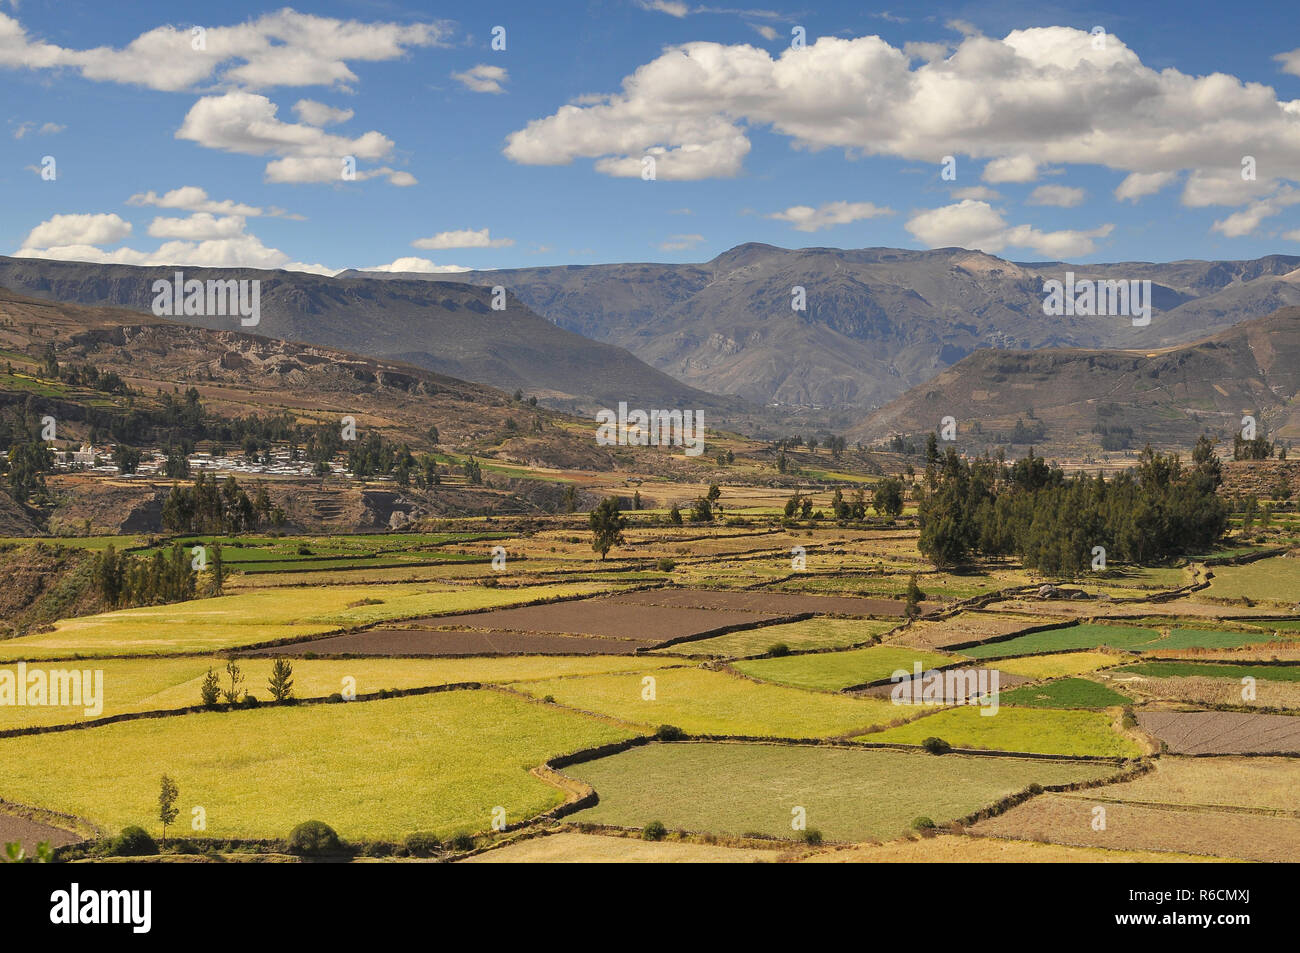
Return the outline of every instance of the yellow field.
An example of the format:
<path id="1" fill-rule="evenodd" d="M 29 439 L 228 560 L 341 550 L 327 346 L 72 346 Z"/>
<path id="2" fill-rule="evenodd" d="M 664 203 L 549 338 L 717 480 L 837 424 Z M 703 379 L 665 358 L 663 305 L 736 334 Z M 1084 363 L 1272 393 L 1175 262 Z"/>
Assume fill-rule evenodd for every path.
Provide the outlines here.
<path id="1" fill-rule="evenodd" d="M 559 704 L 608 715 L 639 726 L 674 725 L 691 734 L 705 734 L 813 738 L 838 736 L 914 714 L 884 701 L 818 693 L 754 682 L 725 674 L 694 668 L 677 668 L 653 673 L 655 698 L 647 701 L 641 696 L 645 688 L 642 674 L 608 675 L 520 683 L 514 687 L 536 697 L 552 696 Z"/>
<path id="2" fill-rule="evenodd" d="M 0 642 L 0 659 L 65 658 L 76 656 L 205 653 L 298 636 L 313 635 L 376 622 L 488 608 L 609 591 L 610 585 L 586 583 L 493 589 L 472 586 L 436 587 L 425 585 L 365 586 L 262 590 L 160 606 L 117 611 L 63 621 L 51 632 Z M 376 600 L 375 604 L 359 604 L 366 600 Z"/>
<path id="3" fill-rule="evenodd" d="M 483 831 L 491 827 L 493 808 L 504 807 L 508 822 L 529 818 L 562 802 L 562 792 L 529 774 L 529 768 L 561 753 L 618 740 L 630 734 L 603 722 L 492 690 L 456 691 L 398 699 L 164 717 L 56 733 L 0 739 L 0 799 L 83 817 L 111 831 L 136 823 L 156 833 L 159 776 L 167 774 L 180 786 L 178 836 L 190 834 L 194 806 L 206 811 L 206 837 L 280 838 L 305 819 L 323 820 L 345 838 L 400 839 L 416 829 L 446 835 L 458 830 Z"/>
<path id="4" fill-rule="evenodd" d="M 649 670 L 676 663 L 670 659 L 610 656 L 513 656 L 494 658 L 470 658 L 293 660 L 293 693 L 295 698 L 325 697 L 343 691 L 345 677 L 355 680 L 352 686 L 358 696 L 386 689 L 404 689 L 467 682 L 492 684 L 571 675 Z M 224 658 L 163 658 L 111 659 L 87 662 L 63 662 L 49 668 L 103 671 L 103 703 L 100 715 L 86 715 L 83 706 L 0 706 L 0 730 L 78 722 L 123 713 L 187 708 L 201 704 L 200 684 L 209 666 L 228 684 Z M 237 660 L 245 679 L 243 689 L 265 703 L 272 698 L 267 684 L 273 659 L 260 657 Z M 16 671 L 12 664 L 0 666 L 0 670 Z M 48 667 L 34 662 L 28 669 Z"/>
<path id="5" fill-rule="evenodd" d="M 1053 709 L 1000 707 L 995 715 L 981 716 L 979 706 L 963 706 L 945 710 L 904 725 L 854 739 L 859 741 L 916 744 L 931 736 L 942 738 L 954 747 L 1044 754 L 1137 757 L 1143 753 L 1142 748 L 1134 741 L 1119 734 L 1113 726 L 1114 719 L 1110 713 Z"/>
<path id="6" fill-rule="evenodd" d="M 1034 679 L 1049 679 L 1088 673 L 1129 661 L 1133 656 L 1114 653 L 1092 652 L 1071 652 L 1044 656 L 1027 656 L 997 661 L 996 666 L 999 670 L 1012 674 Z"/>

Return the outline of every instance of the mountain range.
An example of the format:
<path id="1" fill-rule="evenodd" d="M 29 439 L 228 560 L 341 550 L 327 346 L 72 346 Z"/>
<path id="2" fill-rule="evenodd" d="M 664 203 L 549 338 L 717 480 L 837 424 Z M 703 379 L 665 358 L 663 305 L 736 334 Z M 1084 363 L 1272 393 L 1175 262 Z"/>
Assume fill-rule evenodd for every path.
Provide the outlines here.
<path id="1" fill-rule="evenodd" d="M 151 314 L 154 281 L 183 273 L 185 279 L 260 279 L 260 324 L 243 328 L 236 316 L 176 316 L 175 320 L 214 330 L 234 330 L 411 364 L 444 375 L 512 391 L 520 389 L 554 406 L 572 410 L 615 405 L 623 399 L 635 406 L 693 407 L 725 413 L 739 410 L 741 401 L 706 394 L 648 366 L 623 349 L 561 329 L 507 294 L 504 311 L 493 310 L 491 289 L 458 283 L 396 280 L 383 282 L 371 276 L 333 278 L 303 273 L 246 269 L 156 268 L 0 257 L 0 286 L 30 297 L 90 306 L 113 306 Z"/>
<path id="2" fill-rule="evenodd" d="M 927 381 L 977 349 L 1109 348 L 1161 348 L 1193 341 L 1237 323 L 1300 302 L 1300 257 L 1276 255 L 1249 261 L 1136 262 L 1090 265 L 1057 262 L 1015 262 L 958 247 L 921 251 L 886 248 L 847 250 L 827 248 L 788 249 L 745 243 L 703 264 L 620 264 L 529 268 L 437 275 L 438 283 L 501 284 L 537 313 L 580 335 L 623 347 L 659 370 L 700 389 L 794 409 L 813 407 L 829 411 L 842 426 Z M 1044 281 L 1063 278 L 1070 271 L 1080 279 L 1151 281 L 1154 316 L 1147 328 L 1120 317 L 1048 317 L 1043 314 Z M 792 288 L 806 292 L 806 311 L 792 309 Z"/>
<path id="3" fill-rule="evenodd" d="M 1109 263 L 1015 262 L 967 249 L 783 249 L 751 242 L 701 264 L 621 264 L 543 267 L 429 275 L 346 272 L 336 277 L 242 269 L 184 269 L 187 278 L 261 278 L 263 317 L 254 334 L 411 364 L 454 377 L 535 395 L 554 408 L 586 412 L 595 406 L 694 407 L 761 437 L 819 428 L 864 440 L 934 428 L 937 408 L 1006 440 L 1017 416 L 1039 415 L 1026 432 L 1043 429 L 1048 441 L 1087 447 L 1184 439 L 1199 427 L 1228 428 L 1234 417 L 1250 412 L 1289 435 L 1296 426 L 1288 409 L 1296 390 L 1281 364 L 1259 365 L 1260 334 L 1282 355 L 1294 326 L 1287 318 L 1248 324 L 1300 303 L 1300 257 L 1273 255 L 1254 260 Z M 0 257 L 0 285 L 39 298 L 150 311 L 152 282 L 176 270 Z M 1077 281 L 1150 281 L 1151 323 L 1137 326 L 1127 316 L 1045 315 L 1045 283 L 1072 273 Z M 235 318 L 194 317 L 177 319 L 215 329 L 238 328 Z M 506 311 L 492 310 L 492 288 L 506 289 Z M 1124 421 L 1101 419 L 1127 407 Z M 791 308 L 800 288 L 807 308 Z"/>

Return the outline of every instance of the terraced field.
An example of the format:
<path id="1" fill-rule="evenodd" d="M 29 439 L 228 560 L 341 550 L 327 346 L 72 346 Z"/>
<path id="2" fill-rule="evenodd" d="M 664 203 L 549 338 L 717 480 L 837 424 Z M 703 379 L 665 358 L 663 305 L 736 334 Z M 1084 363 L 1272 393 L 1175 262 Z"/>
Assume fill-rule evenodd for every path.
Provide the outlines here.
<path id="1" fill-rule="evenodd" d="M 1028 861 L 1133 862 L 1192 858 L 1276 859 L 1295 842 L 1294 759 L 1257 755 L 1295 751 L 1300 707 L 1300 664 L 1259 664 L 1300 650 L 1300 621 L 1221 603 L 1022 599 L 909 623 L 901 596 L 914 568 L 934 614 L 946 598 L 1030 582 L 1020 568 L 998 564 L 963 573 L 935 572 L 918 557 L 914 529 L 859 531 L 828 525 L 790 532 L 753 527 L 644 527 L 603 565 L 573 530 L 373 534 L 351 538 L 255 536 L 223 539 L 229 595 L 62 619 L 51 630 L 0 642 L 0 733 L 0 801 L 0 838 L 72 843 L 89 831 L 153 824 L 158 774 L 176 778 L 183 808 L 204 807 L 210 838 L 276 839 L 310 816 L 329 822 L 348 841 L 383 840 L 395 852 L 412 831 L 477 835 L 480 862 Z M 894 704 L 895 675 L 918 667 L 998 671 L 998 694 L 967 705 Z M 99 706 L 4 703 L 19 684 L 19 659 L 31 670 L 76 669 L 104 679 Z M 918 818 L 944 825 L 1037 785 L 1048 788 L 1105 781 L 1141 758 L 1155 770 L 1119 784 L 1042 793 L 963 832 L 908 839 Z M 225 683 L 232 655 L 258 708 L 223 705 L 192 714 L 209 668 Z M 675 728 L 687 737 L 573 763 L 559 775 L 536 769 L 547 759 Z M 271 706 L 271 664 L 289 659 L 297 699 L 363 696 L 359 701 Z M 1182 579 L 1183 569 L 1130 572 L 1114 586 L 1131 599 Z M 589 789 L 600 801 L 558 822 L 532 819 Z M 490 544 L 509 550 L 508 568 L 482 586 Z M 693 834 L 643 841 L 639 830 L 653 820 Z M 926 754 L 920 747 L 929 739 L 992 755 Z M 811 571 L 790 576 L 789 547 L 807 545 Z M 533 837 L 492 833 L 495 808 Z M 795 807 L 828 843 L 819 847 L 792 824 Z M 1107 831 L 1078 830 L 1097 806 L 1107 807 Z M 579 831 L 579 823 L 631 828 L 630 837 Z M 86 728 L 86 721 L 147 712 L 160 714 Z M 1174 711 L 1172 707 L 1263 707 L 1269 711 Z M 84 547 L 102 551 L 112 539 L 84 539 Z M 375 693 L 414 690 L 415 695 L 366 699 Z M 1243 679 L 1253 679 L 1254 699 L 1242 700 Z M 142 537 L 118 540 L 144 553 Z"/>
<path id="2" fill-rule="evenodd" d="M 965 706 L 940 711 L 907 724 L 857 738 L 864 742 L 919 745 L 928 737 L 939 737 L 954 747 L 1057 755 L 1131 758 L 1144 752 L 1137 742 L 1120 733 L 1112 715 L 1103 712 L 1073 711 L 1039 708 L 999 707 L 994 715 L 985 716 L 980 712 L 992 710 L 979 706 Z"/>
<path id="3" fill-rule="evenodd" d="M 494 807 L 504 807 L 507 817 L 525 819 L 563 802 L 562 792 L 529 774 L 529 768 L 557 754 L 627 738 L 631 733 L 601 721 L 490 690 L 456 691 L 398 699 L 189 715 L 132 721 L 74 731 L 0 739 L 0 759 L 6 766 L 0 785 L 0 798 L 84 817 L 109 831 L 145 821 L 156 813 L 157 778 L 164 773 L 176 779 L 187 818 L 193 805 L 205 809 L 209 837 L 277 838 L 307 818 L 323 820 L 345 837 L 400 840 L 413 831 L 434 831 L 447 837 L 459 830 L 475 832 L 490 829 Z"/>
<path id="4" fill-rule="evenodd" d="M 1114 766 L 1092 763 L 953 756 L 942 758 L 904 752 L 823 747 L 738 744 L 662 744 L 645 746 L 567 769 L 570 774 L 592 784 L 600 796 L 599 804 L 574 816 L 579 821 L 637 828 L 658 819 L 671 829 L 738 835 L 753 832 L 786 839 L 797 838 L 794 809 L 803 808 L 801 819 L 829 840 L 846 841 L 896 837 L 907 833 L 916 817 L 929 817 L 938 824 L 968 814 L 1035 783 L 1051 785 L 1097 780 L 1114 774 Z"/>

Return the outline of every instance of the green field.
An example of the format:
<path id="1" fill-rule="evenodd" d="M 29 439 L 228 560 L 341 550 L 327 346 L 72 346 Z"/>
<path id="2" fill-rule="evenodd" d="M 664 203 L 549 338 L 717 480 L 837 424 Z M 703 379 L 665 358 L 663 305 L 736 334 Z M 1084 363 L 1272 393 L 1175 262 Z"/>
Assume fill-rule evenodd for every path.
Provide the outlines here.
<path id="1" fill-rule="evenodd" d="M 1000 693 L 1000 704 L 1028 707 L 1068 709 L 1098 709 L 1129 704 L 1131 699 L 1103 685 L 1087 679 L 1071 677 L 1035 686 L 1022 686 Z"/>
<path id="2" fill-rule="evenodd" d="M 734 658 L 765 654 L 773 644 L 782 643 L 794 651 L 844 647 L 866 642 L 895 628 L 900 624 L 897 620 L 875 620 L 814 618 L 802 621 L 734 632 L 706 639 L 682 643 L 655 651 L 661 654 L 712 656 Z"/>
<path id="3" fill-rule="evenodd" d="M 327 697 L 350 687 L 359 696 L 387 689 L 404 689 L 467 682 L 496 684 L 580 674 L 643 671 L 675 663 L 670 659 L 592 655 L 588 656 L 514 656 L 494 658 L 462 658 L 293 660 L 293 696 L 298 699 Z M 103 672 L 103 706 L 100 715 L 86 715 L 84 706 L 0 706 L 0 730 L 80 722 L 130 712 L 172 710 L 200 705 L 200 683 L 210 666 L 220 677 L 223 686 L 228 684 L 224 658 L 180 657 L 99 660 L 91 663 L 56 663 L 49 668 L 99 671 Z M 273 659 L 258 657 L 237 660 L 244 678 L 243 689 L 265 703 L 272 699 L 267 683 Z M 13 664 L 0 666 L 0 671 L 16 672 Z"/>
<path id="4" fill-rule="evenodd" d="M 1196 648 L 1231 648 L 1270 641 L 1271 637 L 1265 633 L 1192 628 L 1175 628 L 1165 637 L 1153 628 L 1084 623 L 1079 625 L 1036 632 L 1005 641 L 990 643 L 963 649 L 963 654 L 976 658 L 990 658 L 1029 655 L 1038 653 L 1090 649 L 1106 646 L 1113 649 L 1137 652 L 1157 650 Z"/>
<path id="5" fill-rule="evenodd" d="M 1114 671 L 1122 673 L 1130 673 L 1153 678 L 1186 677 L 1222 677 L 1238 679 L 1248 677 L 1263 681 L 1300 682 L 1300 665 L 1237 665 L 1189 662 L 1168 662 L 1158 661 L 1123 666 Z"/>
<path id="6" fill-rule="evenodd" d="M 552 696 L 559 704 L 603 714 L 640 726 L 674 725 L 691 734 L 735 735 L 792 738 L 815 738 L 839 736 L 915 714 L 885 701 L 814 693 L 773 685 L 760 684 L 727 674 L 694 668 L 677 668 L 654 673 L 655 700 L 642 699 L 644 687 L 641 674 L 580 677 L 521 683 L 514 687 L 536 697 Z"/>
<path id="7" fill-rule="evenodd" d="M 454 562 L 487 561 L 490 557 L 490 542 L 506 538 L 503 534 L 469 533 L 426 533 L 422 534 L 368 534 L 362 535 L 270 537 L 263 536 L 231 537 L 192 536 L 180 538 L 178 542 L 188 551 L 199 544 L 207 547 L 210 561 L 216 541 L 221 543 L 223 564 L 229 569 L 247 573 L 293 572 L 313 570 L 354 570 Z M 449 544 L 475 544 L 482 543 L 480 552 L 463 553 L 440 548 Z M 137 555 L 152 555 L 153 549 L 143 549 Z M 171 542 L 159 548 L 167 549 Z"/>
<path id="8" fill-rule="evenodd" d="M 895 671 L 902 670 L 910 674 L 918 661 L 924 670 L 953 663 L 953 657 L 892 645 L 878 645 L 860 649 L 734 662 L 731 667 L 747 675 L 766 681 L 798 688 L 826 691 L 834 691 L 890 678 Z"/>
<path id="9" fill-rule="evenodd" d="M 1300 560 L 1281 556 L 1277 556 L 1238 566 L 1217 566 L 1213 568 L 1214 576 L 1206 593 L 1210 598 L 1227 599 L 1249 598 L 1253 600 L 1295 602 L 1300 591 Z"/>
<path id="10" fill-rule="evenodd" d="M 298 636 L 318 634 L 379 622 L 502 606 L 607 591 L 611 586 L 598 584 L 553 585 L 495 589 L 471 586 L 417 585 L 345 586 L 256 590 L 236 594 L 167 605 L 117 611 L 58 622 L 54 631 L 0 642 L 0 659 L 64 658 L 82 656 L 206 653 Z"/>
<path id="11" fill-rule="evenodd" d="M 755 832 L 786 838 L 798 836 L 791 826 L 795 806 L 805 809 L 807 827 L 818 829 L 826 839 L 840 841 L 895 838 L 907 832 L 914 818 L 927 815 L 938 824 L 961 817 L 1034 784 L 1051 785 L 1103 778 L 1115 772 L 1112 765 L 953 755 L 942 757 L 887 750 L 856 750 L 830 747 L 719 743 L 653 744 L 568 768 L 565 772 L 593 784 L 600 798 L 598 805 L 573 815 L 573 820 L 636 828 L 657 819 L 669 828 L 735 835 Z"/>
<path id="12" fill-rule="evenodd" d="M 282 838 L 299 822 L 314 818 L 332 825 L 342 837 L 398 840 L 414 830 L 431 830 L 444 836 L 458 830 L 488 830 L 494 807 L 504 806 L 508 822 L 531 817 L 562 802 L 562 792 L 529 774 L 529 769 L 558 754 L 618 740 L 630 734 L 599 720 L 535 704 L 499 691 L 450 691 L 401 699 L 189 715 L 141 720 L 51 734 L 0 739 L 0 799 L 76 815 L 111 831 L 136 823 L 157 832 L 158 778 L 165 773 L 180 787 L 178 836 L 190 835 L 192 808 L 200 805 L 207 814 L 206 837 Z"/>
<path id="13" fill-rule="evenodd" d="M 940 737 L 954 747 L 1058 755 L 1089 755 L 1115 757 L 1136 757 L 1143 750 L 1133 741 L 1118 734 L 1108 713 L 1029 708 L 1000 707 L 994 715 L 982 716 L 979 706 L 963 706 L 945 710 L 909 723 L 860 737 L 854 740 L 877 743 L 884 742 L 918 745 L 928 737 Z"/>

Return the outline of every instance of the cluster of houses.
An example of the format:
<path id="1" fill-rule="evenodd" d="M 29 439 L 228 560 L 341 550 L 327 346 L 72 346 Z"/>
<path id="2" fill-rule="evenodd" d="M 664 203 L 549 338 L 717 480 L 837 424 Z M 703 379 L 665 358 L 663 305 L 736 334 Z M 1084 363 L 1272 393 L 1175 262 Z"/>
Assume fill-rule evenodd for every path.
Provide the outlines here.
<path id="1" fill-rule="evenodd" d="M 205 451 L 197 451 L 188 455 L 187 460 L 191 472 L 250 475 L 314 476 L 314 464 L 301 459 L 291 460 L 288 448 L 273 448 L 268 454 L 254 458 L 240 454 L 217 456 Z M 78 450 L 57 449 L 52 451 L 55 469 L 63 471 L 80 471 L 110 475 L 119 475 L 119 468 L 113 461 L 113 446 L 96 448 L 84 443 Z M 167 456 L 164 450 L 153 449 L 142 451 L 141 461 L 134 475 L 140 477 L 156 477 L 164 474 Z M 346 467 L 338 461 L 330 461 L 330 471 L 334 474 L 346 474 Z"/>

